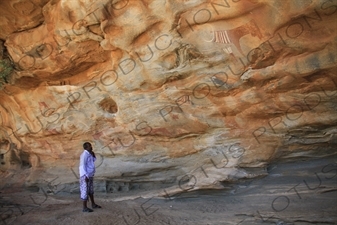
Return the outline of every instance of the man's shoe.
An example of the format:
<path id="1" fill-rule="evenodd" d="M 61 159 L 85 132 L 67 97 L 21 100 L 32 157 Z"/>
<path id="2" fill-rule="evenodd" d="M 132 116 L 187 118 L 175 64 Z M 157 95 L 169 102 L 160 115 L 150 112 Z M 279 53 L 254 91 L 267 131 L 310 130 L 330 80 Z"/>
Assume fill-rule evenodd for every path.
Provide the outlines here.
<path id="1" fill-rule="evenodd" d="M 91 208 L 102 208 L 102 207 L 96 204 L 91 206 L 93 207 Z"/>
<path id="2" fill-rule="evenodd" d="M 82 212 L 93 212 L 93 210 L 89 208 L 83 208 Z"/>

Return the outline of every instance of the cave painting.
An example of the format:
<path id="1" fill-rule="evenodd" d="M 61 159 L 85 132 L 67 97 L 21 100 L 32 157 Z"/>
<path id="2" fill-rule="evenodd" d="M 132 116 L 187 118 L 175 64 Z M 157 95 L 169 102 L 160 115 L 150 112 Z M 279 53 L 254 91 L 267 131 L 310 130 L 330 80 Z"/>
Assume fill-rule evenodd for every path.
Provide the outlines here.
<path id="1" fill-rule="evenodd" d="M 213 40 L 212 38 L 211 42 L 227 44 L 223 50 L 228 54 L 233 56 L 233 52 L 232 45 L 232 43 L 243 56 L 244 54 L 240 44 L 240 39 L 244 36 L 248 35 L 249 34 L 254 37 L 258 36 L 257 37 L 261 40 L 262 39 L 262 35 L 259 28 L 258 27 L 254 20 L 251 20 L 245 24 L 235 28 L 228 30 L 222 30 L 212 31 L 213 35 Z"/>

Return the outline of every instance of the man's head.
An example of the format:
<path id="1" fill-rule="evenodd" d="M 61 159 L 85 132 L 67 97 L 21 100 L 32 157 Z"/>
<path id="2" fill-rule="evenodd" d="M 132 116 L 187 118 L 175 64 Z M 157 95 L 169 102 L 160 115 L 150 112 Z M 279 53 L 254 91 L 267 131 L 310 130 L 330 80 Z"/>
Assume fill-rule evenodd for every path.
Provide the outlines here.
<path id="1" fill-rule="evenodd" d="M 86 150 L 91 151 L 92 149 L 91 143 L 87 142 L 86 141 L 83 145 L 83 148 Z"/>

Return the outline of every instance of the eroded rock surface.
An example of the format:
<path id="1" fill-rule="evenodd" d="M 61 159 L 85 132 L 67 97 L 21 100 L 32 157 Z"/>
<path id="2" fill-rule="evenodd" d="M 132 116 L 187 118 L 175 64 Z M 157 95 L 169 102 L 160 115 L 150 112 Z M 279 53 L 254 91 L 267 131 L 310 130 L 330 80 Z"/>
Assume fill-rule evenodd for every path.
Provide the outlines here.
<path id="1" fill-rule="evenodd" d="M 32 0 L 16 1 L 1 1 L 1 38 L 15 68 L 9 79 L 10 83 L 2 86 L 0 114 L 1 164 L 2 176 L 8 186 L 19 184 L 28 187 L 37 187 L 47 193 L 78 192 L 78 163 L 83 141 L 91 141 L 97 154 L 97 191 L 113 192 L 137 190 L 148 190 L 143 196 L 160 196 L 201 189 L 223 189 L 228 182 L 268 175 L 266 165 L 279 159 L 300 160 L 309 157 L 336 156 L 337 130 L 337 48 L 337 1 L 332 1 L 210 0 L 206 1 L 122 0 L 118 1 L 60 0 L 52 1 Z"/>

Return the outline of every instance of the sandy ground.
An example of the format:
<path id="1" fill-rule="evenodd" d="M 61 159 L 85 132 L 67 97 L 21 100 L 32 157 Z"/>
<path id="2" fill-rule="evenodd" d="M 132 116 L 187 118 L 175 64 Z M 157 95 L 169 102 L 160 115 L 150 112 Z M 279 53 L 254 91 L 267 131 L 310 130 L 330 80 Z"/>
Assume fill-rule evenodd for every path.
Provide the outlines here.
<path id="1" fill-rule="evenodd" d="M 81 212 L 82 204 L 77 194 L 61 195 L 48 195 L 40 191 L 36 192 L 24 191 L 15 188 L 1 190 L 0 197 L 0 225 L 18 224 L 57 225 L 71 224 L 92 225 L 167 225 L 214 225 L 239 224 L 244 225 L 253 224 L 299 224 L 337 224 L 337 161 L 336 157 L 325 158 L 292 163 L 273 164 L 268 167 L 269 176 L 260 179 L 246 180 L 232 186 L 231 190 L 208 190 L 186 193 L 176 196 L 167 196 L 167 198 L 139 198 L 122 200 L 126 197 L 116 194 L 96 193 L 96 202 L 101 205 L 103 209 L 97 209 L 90 213 Z"/>

